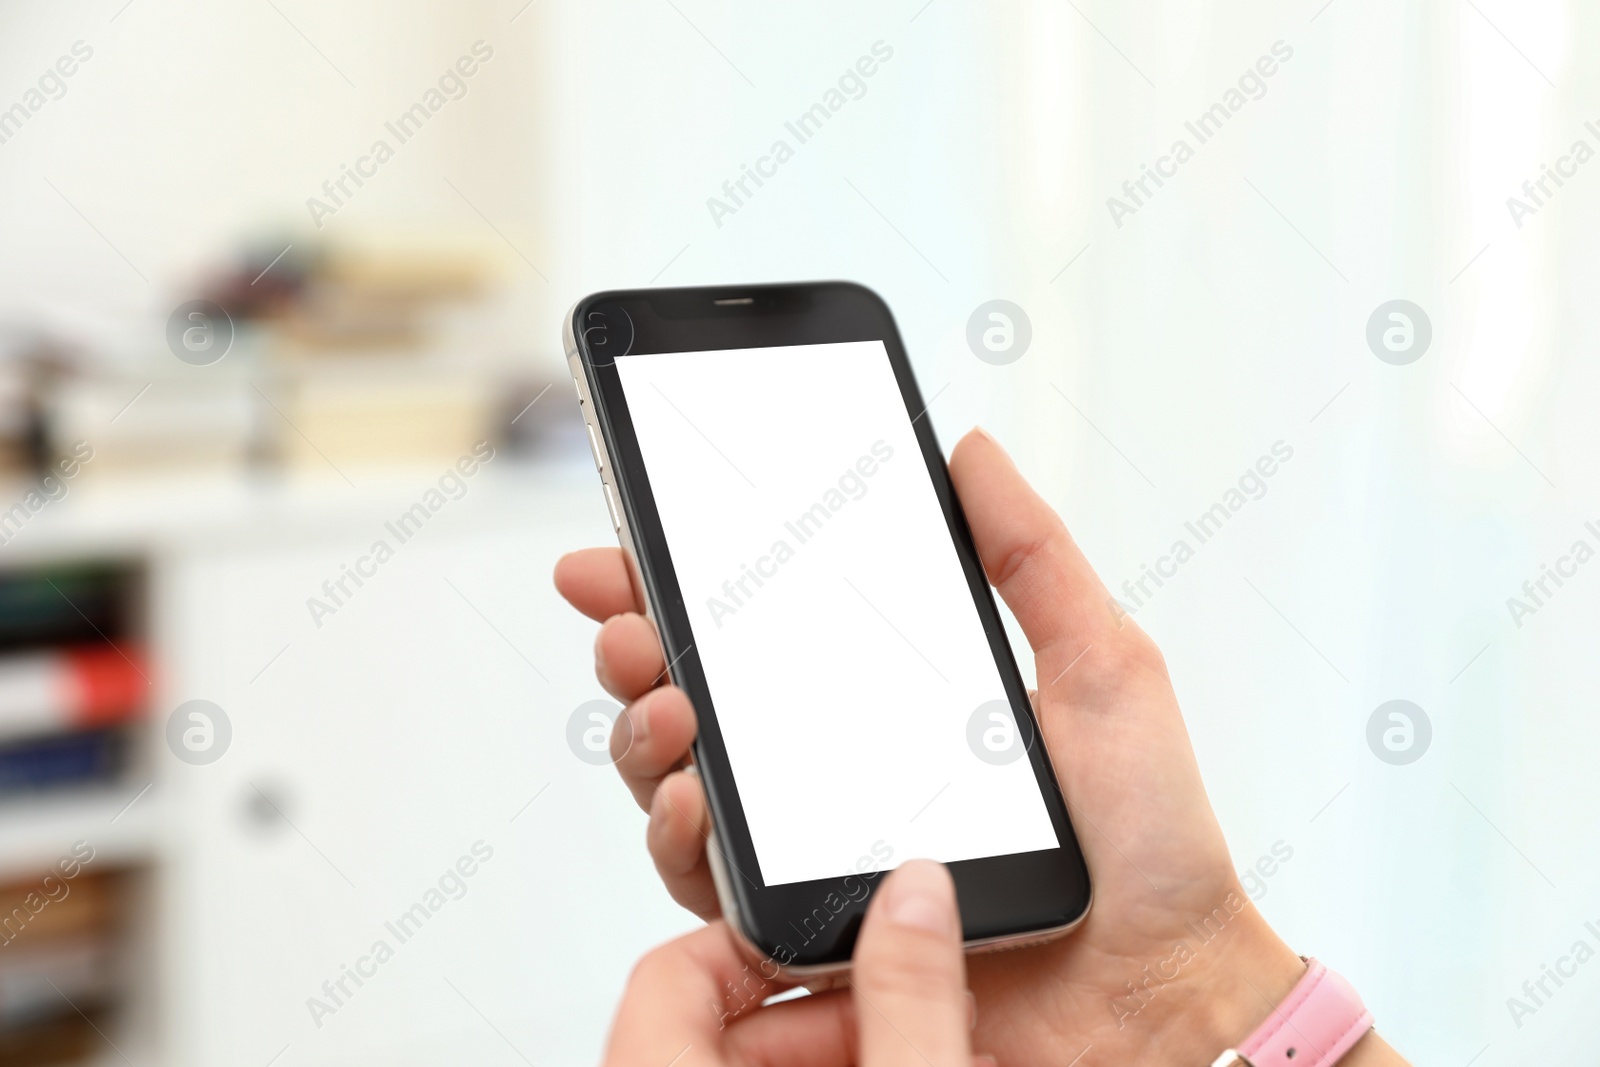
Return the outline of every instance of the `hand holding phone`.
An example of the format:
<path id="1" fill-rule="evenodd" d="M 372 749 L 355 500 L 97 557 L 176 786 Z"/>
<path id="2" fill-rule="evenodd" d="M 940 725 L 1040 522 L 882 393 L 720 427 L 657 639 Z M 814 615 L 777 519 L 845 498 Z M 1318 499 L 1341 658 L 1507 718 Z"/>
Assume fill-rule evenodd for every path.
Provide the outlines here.
<path id="1" fill-rule="evenodd" d="M 974 1046 L 1006 1063 L 1069 1063 L 1092 1043 L 1095 1062 L 1203 1063 L 1259 1022 L 1265 996 L 1277 1004 L 1298 978 L 1304 966 L 1247 900 L 1207 798 L 1161 654 L 1136 624 L 1111 612 L 1109 595 L 1055 513 L 1030 487 L 993 438 L 975 431 L 961 441 L 950 458 L 950 472 L 986 572 L 1021 624 L 1034 651 L 1039 723 L 1077 824 L 1097 888 L 1097 904 L 1079 931 L 1060 942 L 967 960 L 968 982 L 980 1005 Z M 556 586 L 580 611 L 604 623 L 597 641 L 597 673 L 612 694 L 628 704 L 636 739 L 617 766 L 650 818 L 648 844 L 673 898 L 710 920 L 718 913 L 705 858 L 706 807 L 699 782 L 681 768 L 695 729 L 693 712 L 681 691 L 658 683 L 665 663 L 617 549 L 591 549 L 566 557 L 556 569 Z M 1180 966 L 1173 950 L 1181 943 L 1193 950 Z M 779 673 L 767 680 L 774 688 L 787 683 Z"/>

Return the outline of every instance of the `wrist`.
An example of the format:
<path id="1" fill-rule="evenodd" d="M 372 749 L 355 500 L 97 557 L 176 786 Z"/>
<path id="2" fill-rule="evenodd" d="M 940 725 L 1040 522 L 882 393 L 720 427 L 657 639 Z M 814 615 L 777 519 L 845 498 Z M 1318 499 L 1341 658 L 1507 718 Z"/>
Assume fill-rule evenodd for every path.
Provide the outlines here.
<path id="1" fill-rule="evenodd" d="M 1252 904 L 1239 915 L 1238 937 L 1225 941 L 1218 937 L 1208 967 L 1194 967 L 1194 981 L 1156 1038 L 1158 1050 L 1147 1062 L 1177 1065 L 1201 1065 L 1211 1063 L 1224 1050 L 1237 1047 L 1283 1005 L 1307 971 L 1307 963 L 1280 939 Z M 1368 1030 L 1339 1061 L 1338 1067 L 1406 1067 L 1407 1062 L 1373 1030 Z"/>
<path id="2" fill-rule="evenodd" d="M 1397 1052 L 1374 1030 L 1366 1033 L 1351 1049 L 1338 1067 L 1408 1067 L 1408 1061 Z"/>
<path id="3" fill-rule="evenodd" d="M 1145 1062 L 1178 1065 L 1209 1064 L 1224 1050 L 1240 1044 L 1284 1002 L 1306 971 L 1306 963 L 1275 933 L 1252 904 L 1248 904 L 1223 933 L 1197 947 L 1180 997 L 1153 1038 L 1155 1056 Z"/>

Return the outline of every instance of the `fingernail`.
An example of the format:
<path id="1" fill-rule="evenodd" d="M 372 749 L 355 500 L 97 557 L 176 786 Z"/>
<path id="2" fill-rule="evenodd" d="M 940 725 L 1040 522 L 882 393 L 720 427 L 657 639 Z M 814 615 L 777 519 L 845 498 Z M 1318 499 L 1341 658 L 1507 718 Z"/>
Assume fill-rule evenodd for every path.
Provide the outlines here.
<path id="1" fill-rule="evenodd" d="M 916 860 L 903 865 L 892 875 L 888 885 L 887 917 L 896 925 L 942 935 L 951 934 L 955 909 L 948 875 L 937 863 L 925 860 Z"/>
<path id="2" fill-rule="evenodd" d="M 648 816 L 649 824 L 658 825 L 665 817 L 667 804 L 670 802 L 661 785 L 658 785 L 652 795 Z"/>
<path id="3" fill-rule="evenodd" d="M 612 727 L 609 748 L 612 764 L 617 763 L 630 751 L 635 740 L 633 721 L 627 709 L 619 713 Z"/>
<path id="4" fill-rule="evenodd" d="M 601 683 L 603 687 L 609 688 L 609 679 L 605 669 L 605 661 L 602 651 L 602 645 L 604 630 L 603 626 L 597 634 L 593 644 L 593 653 L 596 677 Z"/>
<path id="5" fill-rule="evenodd" d="M 974 426 L 970 432 L 980 436 L 990 443 L 1001 455 L 1009 461 L 1012 460 L 1004 445 L 999 442 L 994 436 L 981 426 Z"/>
<path id="6" fill-rule="evenodd" d="M 648 738 L 648 716 L 641 713 L 635 705 L 625 709 L 619 713 L 613 727 L 610 742 L 610 752 L 613 764 L 618 762 L 629 753 L 635 744 Z"/>

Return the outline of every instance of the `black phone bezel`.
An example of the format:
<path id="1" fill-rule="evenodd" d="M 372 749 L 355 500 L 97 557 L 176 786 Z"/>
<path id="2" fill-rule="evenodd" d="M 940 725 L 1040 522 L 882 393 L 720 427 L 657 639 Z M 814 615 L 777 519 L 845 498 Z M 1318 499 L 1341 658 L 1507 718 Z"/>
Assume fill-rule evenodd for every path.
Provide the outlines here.
<path id="1" fill-rule="evenodd" d="M 810 283 L 601 292 L 590 296 L 574 307 L 571 332 L 609 461 L 611 482 L 632 536 L 637 573 L 652 606 L 673 682 L 685 690 L 700 719 L 694 754 L 710 806 L 743 933 L 759 951 L 787 968 L 820 968 L 847 962 L 876 879 L 870 872 L 774 886 L 764 884 L 694 640 L 693 633 L 614 361 L 646 354 L 871 340 L 883 341 L 1011 705 L 1025 736 L 1039 737 L 1038 725 L 988 581 L 955 493 L 904 348 L 888 306 L 871 289 L 849 282 Z M 1055 849 L 948 863 L 955 879 L 966 941 L 1002 941 L 1069 927 L 1086 914 L 1092 896 L 1088 872 L 1058 781 L 1041 742 L 1027 751 L 1061 846 Z M 628 333 L 623 354 L 604 353 L 606 332 L 591 332 L 619 307 L 626 314 Z M 796 803 L 803 802 L 803 776 L 797 776 Z"/>

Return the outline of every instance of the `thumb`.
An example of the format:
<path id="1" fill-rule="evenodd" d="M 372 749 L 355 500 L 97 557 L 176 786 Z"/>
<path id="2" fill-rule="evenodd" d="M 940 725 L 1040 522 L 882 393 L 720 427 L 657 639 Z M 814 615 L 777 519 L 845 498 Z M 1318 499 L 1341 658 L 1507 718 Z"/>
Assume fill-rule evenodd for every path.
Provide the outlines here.
<path id="1" fill-rule="evenodd" d="M 966 989 L 961 927 L 951 875 L 943 865 L 927 860 L 912 860 L 890 874 L 871 902 L 855 951 L 852 981 L 860 1039 L 860 1063 L 865 1067 L 972 1067 L 969 1030 L 970 1007 Z"/>

